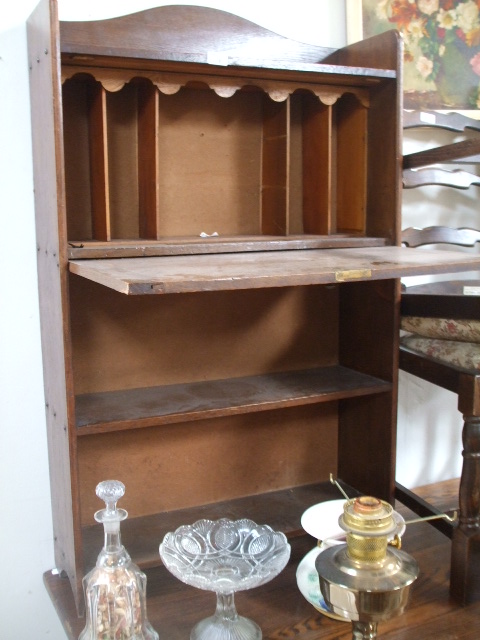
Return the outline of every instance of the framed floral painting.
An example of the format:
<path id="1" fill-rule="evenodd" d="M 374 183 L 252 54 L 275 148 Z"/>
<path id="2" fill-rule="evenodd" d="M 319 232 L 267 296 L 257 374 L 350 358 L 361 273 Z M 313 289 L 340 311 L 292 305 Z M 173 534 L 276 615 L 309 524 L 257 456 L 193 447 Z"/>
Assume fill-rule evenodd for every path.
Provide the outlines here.
<path id="1" fill-rule="evenodd" d="M 394 28 L 402 34 L 404 41 L 404 107 L 408 109 L 468 110 L 480 108 L 480 0 L 347 0 L 347 38 L 351 42 Z"/>

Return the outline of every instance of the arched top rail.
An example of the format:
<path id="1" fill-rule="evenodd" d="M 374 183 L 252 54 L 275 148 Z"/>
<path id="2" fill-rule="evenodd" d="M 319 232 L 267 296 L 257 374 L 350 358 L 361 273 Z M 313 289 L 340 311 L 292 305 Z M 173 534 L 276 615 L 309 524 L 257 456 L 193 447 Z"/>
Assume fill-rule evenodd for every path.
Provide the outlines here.
<path id="1" fill-rule="evenodd" d="M 398 72 L 395 64 L 401 44 L 396 33 L 391 31 L 371 39 L 340 49 L 303 43 L 284 37 L 236 15 L 221 10 L 198 6 L 168 5 L 105 20 L 74 22 L 60 21 L 60 48 L 64 61 L 74 61 L 85 56 L 89 58 L 96 56 L 136 60 L 205 64 L 220 70 L 225 67 L 250 67 L 272 69 L 284 74 L 289 71 L 301 71 L 341 76 L 362 84 L 385 78 L 395 78 Z M 362 66 L 351 66 L 359 55 Z"/>

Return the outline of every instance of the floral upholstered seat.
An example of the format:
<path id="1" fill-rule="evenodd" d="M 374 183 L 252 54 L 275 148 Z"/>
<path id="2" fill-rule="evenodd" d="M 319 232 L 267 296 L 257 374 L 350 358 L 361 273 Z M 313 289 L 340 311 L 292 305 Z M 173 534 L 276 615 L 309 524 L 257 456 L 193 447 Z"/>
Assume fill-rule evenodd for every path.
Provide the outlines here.
<path id="1" fill-rule="evenodd" d="M 408 333 L 401 337 L 401 344 L 414 351 L 419 352 L 427 356 L 459 368 L 469 370 L 480 370 L 480 320 L 471 320 L 436 318 L 428 318 L 412 316 L 402 317 L 401 328 Z"/>

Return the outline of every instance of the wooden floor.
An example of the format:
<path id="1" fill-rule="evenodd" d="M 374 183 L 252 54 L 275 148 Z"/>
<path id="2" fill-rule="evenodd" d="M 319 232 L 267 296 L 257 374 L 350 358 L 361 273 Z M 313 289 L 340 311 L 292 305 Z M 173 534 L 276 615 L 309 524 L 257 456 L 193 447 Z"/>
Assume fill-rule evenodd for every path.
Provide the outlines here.
<path id="1" fill-rule="evenodd" d="M 403 540 L 403 550 L 415 557 L 420 567 L 420 575 L 411 590 L 409 603 L 404 614 L 378 625 L 378 637 L 393 640 L 478 640 L 480 636 L 480 602 L 462 608 L 451 601 L 448 592 L 450 540 L 427 523 L 408 524 Z M 264 639 L 285 640 L 298 637 L 302 640 L 344 640 L 352 638 L 351 623 L 337 622 L 317 612 L 303 597 L 297 588 L 295 576 L 297 566 L 304 556 L 316 543 L 311 537 L 304 535 L 292 539 L 292 557 L 286 569 L 270 583 L 262 587 L 235 595 L 238 612 L 253 619 L 261 626 Z M 148 618 L 163 640 L 188 640 L 190 631 L 195 623 L 214 612 L 215 595 L 183 585 L 163 568 L 147 570 L 148 584 Z M 85 623 L 76 615 L 68 581 L 48 573 L 45 577 L 45 582 L 65 628 L 68 640 L 76 640 Z M 422 488 L 422 495 L 429 498 L 441 509 L 449 510 L 457 507 L 458 481 L 448 481 Z M 416 516 L 397 503 L 397 508 L 407 520 Z"/>

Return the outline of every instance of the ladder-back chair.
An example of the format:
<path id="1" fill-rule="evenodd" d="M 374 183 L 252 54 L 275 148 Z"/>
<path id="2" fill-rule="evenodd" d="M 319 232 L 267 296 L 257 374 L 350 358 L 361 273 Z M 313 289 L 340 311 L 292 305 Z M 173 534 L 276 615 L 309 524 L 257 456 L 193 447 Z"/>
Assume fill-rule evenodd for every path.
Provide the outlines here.
<path id="1" fill-rule="evenodd" d="M 452 539 L 450 585 L 450 593 L 457 602 L 464 604 L 480 599 L 480 280 L 455 280 L 403 287 L 401 298 L 401 318 L 402 336 L 400 342 L 399 367 L 406 372 L 457 394 L 459 411 L 463 414 L 463 463 L 460 482 L 458 521 L 453 524 L 445 520 L 431 520 L 432 524 Z M 458 168 L 451 170 L 431 165 L 435 163 L 456 163 L 459 159 L 469 163 L 480 163 L 480 133 L 478 137 L 417 153 L 404 157 L 404 189 L 435 184 L 464 189 L 480 183 L 480 179 L 474 174 Z M 462 246 L 473 246 L 480 241 L 480 231 L 472 229 L 456 229 L 439 226 L 405 229 L 402 234 L 402 242 L 413 250 L 419 246 L 443 244 Z M 426 114 L 418 113 L 407 114 L 407 126 L 436 126 L 457 131 L 467 128 L 480 130 L 480 123 L 459 114 Z M 436 509 L 417 496 L 414 492 L 396 483 L 396 498 L 422 517 L 438 513 Z"/>

